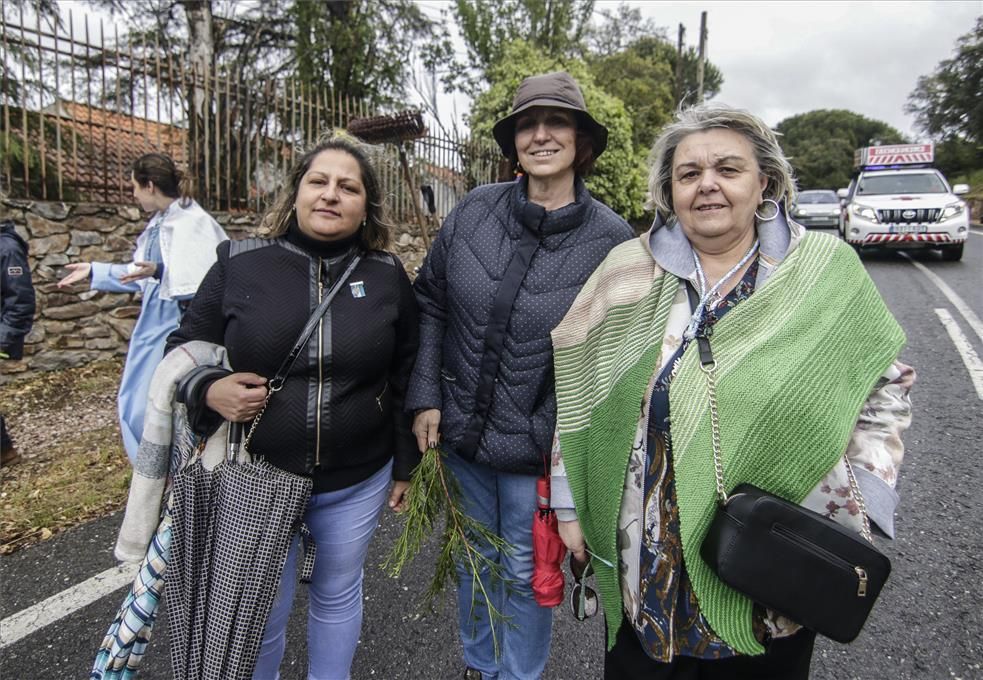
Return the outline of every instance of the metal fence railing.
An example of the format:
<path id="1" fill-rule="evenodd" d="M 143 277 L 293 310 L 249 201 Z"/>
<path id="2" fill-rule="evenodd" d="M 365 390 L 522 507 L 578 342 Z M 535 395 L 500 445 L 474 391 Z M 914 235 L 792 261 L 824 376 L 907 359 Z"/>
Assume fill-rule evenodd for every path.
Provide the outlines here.
<path id="1" fill-rule="evenodd" d="M 45 25 L 40 19 L 25 20 L 22 9 L 18 19 L 2 19 L 2 84 L 0 190 L 12 197 L 67 201 L 132 202 L 129 165 L 141 154 L 153 151 L 165 152 L 196 179 L 199 202 L 213 210 L 262 211 L 301 149 L 332 129 L 345 127 L 352 118 L 378 114 L 342 94 L 319 90 L 295 79 L 246 83 L 238 72 L 198 67 L 149 45 L 122 42 L 115 27 L 108 36 L 103 21 L 79 20 L 80 32 L 70 9 L 64 26 Z M 412 200 L 421 206 L 421 196 L 411 196 L 408 187 L 430 186 L 437 218 L 443 217 L 465 190 L 500 178 L 502 157 L 494 145 L 440 130 L 406 144 L 413 183 L 403 178 L 395 147 L 386 144 L 374 152 L 395 220 L 413 221 Z"/>

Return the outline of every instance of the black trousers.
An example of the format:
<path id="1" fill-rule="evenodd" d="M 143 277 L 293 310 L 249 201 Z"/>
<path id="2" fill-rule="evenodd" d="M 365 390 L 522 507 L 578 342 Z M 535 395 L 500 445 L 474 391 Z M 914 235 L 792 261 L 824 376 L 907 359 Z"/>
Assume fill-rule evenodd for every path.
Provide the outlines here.
<path id="1" fill-rule="evenodd" d="M 815 637 L 815 632 L 804 630 L 790 637 L 766 642 L 766 653 L 759 656 L 740 656 L 719 660 L 706 660 L 678 655 L 672 662 L 664 663 L 653 661 L 643 649 L 633 628 L 627 619 L 623 619 L 614 647 L 605 654 L 604 680 L 808 680 Z"/>

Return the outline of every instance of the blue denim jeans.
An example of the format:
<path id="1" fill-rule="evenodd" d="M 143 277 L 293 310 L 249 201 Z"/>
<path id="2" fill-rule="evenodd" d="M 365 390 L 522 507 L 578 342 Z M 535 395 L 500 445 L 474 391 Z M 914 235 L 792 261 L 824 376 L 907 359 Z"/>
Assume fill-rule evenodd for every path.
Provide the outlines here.
<path id="1" fill-rule="evenodd" d="M 362 623 L 362 593 L 363 567 L 370 541 L 378 524 L 379 515 L 388 495 L 392 464 L 390 463 L 370 478 L 351 487 L 312 496 L 304 518 L 316 543 L 317 555 L 309 589 L 308 642 L 309 667 L 308 680 L 344 680 L 348 678 Z M 277 595 L 266 628 L 253 680 L 274 680 L 279 678 L 278 670 L 285 650 L 286 631 L 298 577 L 297 570 L 300 542 L 296 537 L 289 553 Z"/>
<path id="2" fill-rule="evenodd" d="M 466 513 L 504 539 L 514 550 L 508 554 L 501 554 L 488 546 L 482 546 L 482 552 L 502 567 L 504 578 L 511 582 L 504 588 L 495 586 L 484 573 L 481 580 L 497 608 L 514 625 L 500 624 L 495 628 L 500 654 L 496 660 L 491 627 L 479 593 L 476 606 L 472 606 L 473 588 L 470 572 L 458 564 L 458 603 L 459 629 L 466 665 L 480 671 L 484 680 L 532 680 L 542 674 L 549 655 L 553 609 L 540 607 L 535 601 L 531 585 L 533 568 L 532 541 L 533 514 L 536 506 L 536 476 L 498 471 L 484 465 L 467 462 L 453 454 L 446 457 L 447 464 L 460 484 Z"/>

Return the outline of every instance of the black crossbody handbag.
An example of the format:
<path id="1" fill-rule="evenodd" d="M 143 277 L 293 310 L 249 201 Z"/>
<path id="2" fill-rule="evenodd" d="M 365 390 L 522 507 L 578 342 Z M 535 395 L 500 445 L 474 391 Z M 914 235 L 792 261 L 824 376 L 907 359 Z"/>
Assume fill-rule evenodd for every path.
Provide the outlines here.
<path id="1" fill-rule="evenodd" d="M 723 582 L 749 598 L 828 638 L 844 643 L 854 640 L 862 628 L 891 571 L 890 560 L 873 546 L 869 522 L 862 494 L 848 459 L 844 456 L 851 488 L 862 513 L 863 526 L 861 535 L 819 514 L 748 484 L 739 485 L 728 497 L 725 491 L 721 458 L 719 419 L 716 396 L 716 364 L 706 334 L 697 337 L 701 366 L 707 381 L 710 410 L 713 457 L 718 503 L 717 512 L 701 546 L 701 557 Z"/>

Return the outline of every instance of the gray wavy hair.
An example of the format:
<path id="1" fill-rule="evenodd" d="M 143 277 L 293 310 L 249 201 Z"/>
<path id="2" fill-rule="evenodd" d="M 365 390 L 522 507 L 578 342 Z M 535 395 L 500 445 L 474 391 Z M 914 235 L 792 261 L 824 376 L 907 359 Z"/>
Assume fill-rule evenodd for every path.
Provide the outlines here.
<path id="1" fill-rule="evenodd" d="M 672 165 L 675 151 L 684 138 L 691 134 L 717 128 L 730 129 L 743 135 L 750 143 L 761 171 L 769 179 L 762 197 L 786 204 L 794 203 L 796 193 L 796 186 L 793 170 L 778 141 L 778 134 L 769 128 L 761 119 L 747 111 L 722 104 L 703 104 L 679 111 L 676 120 L 665 127 L 653 146 L 650 156 L 649 192 L 650 196 L 647 207 L 656 210 L 666 218 L 674 212 L 672 201 Z"/>

